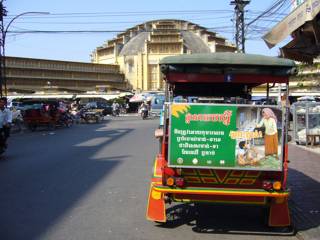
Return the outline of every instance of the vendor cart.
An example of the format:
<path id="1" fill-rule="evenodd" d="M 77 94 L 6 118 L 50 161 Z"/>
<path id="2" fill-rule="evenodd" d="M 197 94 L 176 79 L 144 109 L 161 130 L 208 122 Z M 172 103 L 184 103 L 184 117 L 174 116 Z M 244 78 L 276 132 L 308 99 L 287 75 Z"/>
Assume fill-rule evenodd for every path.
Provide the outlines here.
<path id="1" fill-rule="evenodd" d="M 156 130 L 156 137 L 160 139 L 161 149 L 155 159 L 147 207 L 147 219 L 157 222 L 167 222 L 166 214 L 167 204 L 173 202 L 202 202 L 259 205 L 266 207 L 269 211 L 268 226 L 287 226 L 291 224 L 289 215 L 288 202 L 290 192 L 287 186 L 288 160 L 288 153 L 287 136 L 289 111 L 287 98 L 285 104 L 280 106 L 268 105 L 268 89 L 276 84 L 281 84 L 286 87 L 286 96 L 288 96 L 288 77 L 296 73 L 295 63 L 291 60 L 254 55 L 235 53 L 214 53 L 210 54 L 197 54 L 166 57 L 159 63 L 166 83 L 166 101 L 163 117 L 163 127 Z M 251 102 L 252 88 L 264 85 L 266 90 L 267 105 L 256 105 Z M 224 101 L 206 103 L 186 102 L 189 96 L 222 98 Z M 178 103 L 173 100 L 180 95 L 185 101 Z"/>

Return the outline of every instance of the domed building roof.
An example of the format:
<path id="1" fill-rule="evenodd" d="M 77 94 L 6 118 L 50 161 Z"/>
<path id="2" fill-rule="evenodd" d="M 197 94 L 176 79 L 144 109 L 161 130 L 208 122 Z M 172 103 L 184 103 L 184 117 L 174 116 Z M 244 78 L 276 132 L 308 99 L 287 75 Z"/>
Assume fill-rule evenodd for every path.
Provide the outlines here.
<path id="1" fill-rule="evenodd" d="M 141 32 L 136 35 L 136 36 L 129 40 L 129 42 L 125 44 L 119 54 L 120 56 L 131 55 L 136 55 L 141 52 L 144 52 L 145 42 L 148 40 L 150 32 Z M 194 33 L 193 32 L 183 31 L 181 34 L 183 40 L 184 46 L 188 49 L 193 53 L 211 53 L 210 49 L 201 38 Z"/>
<path id="2" fill-rule="evenodd" d="M 149 34 L 148 32 L 141 32 L 139 33 L 131 39 L 130 39 L 128 43 L 125 44 L 119 54 L 120 56 L 129 55 L 136 55 L 140 52 L 143 52 L 144 50 L 145 42 L 148 40 Z"/>
<path id="3" fill-rule="evenodd" d="M 184 40 L 184 44 L 187 48 L 191 50 L 192 53 L 209 53 L 211 52 L 209 47 L 208 46 L 199 36 L 192 32 L 184 31 L 183 30 L 182 35 Z"/>
<path id="4" fill-rule="evenodd" d="M 147 91 L 164 90 L 164 85 L 159 66 L 161 59 L 167 56 L 174 56 L 184 54 L 188 54 L 218 52 L 235 52 L 237 47 L 227 42 L 225 38 L 221 37 L 201 26 L 184 20 L 168 19 L 162 19 L 145 22 L 126 30 L 118 35 L 114 38 L 105 42 L 103 46 L 96 48 L 92 55 L 92 62 L 96 63 L 111 64 L 119 65 L 120 71 L 124 74 L 129 89 L 134 89 L 140 91 Z"/>
<path id="5" fill-rule="evenodd" d="M 122 33 L 118 34 L 116 38 L 108 41 L 102 46 L 97 48 L 95 51 L 96 58 L 99 58 L 104 55 L 113 54 L 120 56 L 129 56 L 136 55 L 139 53 L 146 53 L 148 49 L 147 45 L 168 44 L 180 43 L 183 49 L 182 53 L 205 53 L 223 51 L 234 51 L 236 50 L 235 46 L 227 42 L 225 38 L 219 36 L 215 33 L 209 31 L 205 28 L 193 23 L 184 20 L 166 19 L 156 20 L 146 22 L 126 30 Z"/>

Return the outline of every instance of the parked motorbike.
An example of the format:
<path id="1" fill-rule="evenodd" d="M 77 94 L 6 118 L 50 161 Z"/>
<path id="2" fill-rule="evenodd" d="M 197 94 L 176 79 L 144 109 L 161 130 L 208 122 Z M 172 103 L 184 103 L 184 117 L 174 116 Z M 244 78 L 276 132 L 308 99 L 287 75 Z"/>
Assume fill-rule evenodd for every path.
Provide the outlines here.
<path id="1" fill-rule="evenodd" d="M 82 109 L 80 112 L 80 119 L 84 121 L 85 123 L 96 122 L 94 123 L 99 123 L 102 119 L 103 117 L 100 112 L 94 111 L 95 110 L 86 109 Z"/>

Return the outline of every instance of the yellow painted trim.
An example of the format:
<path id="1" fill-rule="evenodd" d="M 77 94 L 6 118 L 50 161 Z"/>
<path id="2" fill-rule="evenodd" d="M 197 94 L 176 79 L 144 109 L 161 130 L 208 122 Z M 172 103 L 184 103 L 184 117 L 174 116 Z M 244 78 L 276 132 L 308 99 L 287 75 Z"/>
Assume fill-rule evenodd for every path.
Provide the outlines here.
<path id="1" fill-rule="evenodd" d="M 163 177 L 161 175 L 157 175 L 157 168 L 158 162 L 158 158 L 156 158 L 154 166 L 154 171 L 153 176 L 156 177 Z"/>
<path id="2" fill-rule="evenodd" d="M 224 183 L 225 184 L 238 184 L 238 183 L 240 180 L 240 178 L 227 178 Z M 235 180 L 235 182 L 233 183 L 228 183 L 228 180 Z"/>
<path id="3" fill-rule="evenodd" d="M 261 174 L 261 172 L 257 172 L 257 174 L 256 175 L 252 174 L 254 172 L 251 172 L 247 171 L 245 175 L 245 177 L 252 178 L 258 178 Z"/>
<path id="4" fill-rule="evenodd" d="M 218 180 L 214 177 L 205 177 L 201 178 L 201 179 L 203 183 L 212 184 L 219 184 Z M 206 179 L 211 179 L 216 181 L 214 182 L 206 181 Z"/>
<path id="5" fill-rule="evenodd" d="M 215 175 L 219 181 L 220 183 L 224 183 L 225 180 L 229 177 L 230 171 L 229 169 L 222 180 L 221 178 L 220 180 L 220 177 L 217 173 L 215 169 L 214 171 Z"/>
<path id="6" fill-rule="evenodd" d="M 234 172 L 239 172 L 239 171 L 239 170 L 235 171 L 232 171 L 230 175 L 232 177 L 236 177 L 240 178 L 243 177 L 244 173 L 244 171 L 240 171 L 241 172 L 241 174 L 239 175 L 234 174 Z"/>
<path id="7" fill-rule="evenodd" d="M 156 200 L 160 200 L 162 197 L 162 193 L 154 190 L 152 190 L 151 193 L 151 197 Z"/>
<path id="8" fill-rule="evenodd" d="M 199 169 L 197 170 L 199 175 L 202 176 L 214 176 L 214 175 L 211 169 L 206 169 L 207 172 L 209 170 L 210 173 L 206 174 L 205 173 L 201 173 L 201 169 Z"/>
<path id="9" fill-rule="evenodd" d="M 266 205 L 267 203 L 266 199 L 265 197 L 263 202 L 245 201 L 233 201 L 215 200 L 203 200 L 185 199 L 179 199 L 174 196 L 176 195 L 173 195 L 173 198 L 175 202 L 206 202 L 221 203 L 238 204 L 247 204 L 262 205 Z"/>
<path id="10" fill-rule="evenodd" d="M 185 176 L 197 176 L 197 173 L 195 169 L 192 169 L 192 173 L 188 172 L 185 172 L 185 170 L 182 170 L 182 174 Z M 187 170 L 190 171 L 190 169 Z"/>
<path id="11" fill-rule="evenodd" d="M 248 191 L 244 192 L 245 191 L 239 191 L 231 190 L 233 191 L 215 189 L 209 190 L 203 190 L 179 189 L 171 189 L 167 188 L 165 189 L 154 186 L 155 189 L 160 192 L 167 193 L 171 193 L 192 194 L 197 194 L 218 195 L 239 196 L 253 196 L 272 197 L 276 198 L 281 197 L 287 197 L 289 196 L 289 192 L 281 192 L 283 193 L 275 192 L 266 192 L 268 191 L 261 192 L 257 192 L 251 191 L 253 192 Z"/>
<path id="12" fill-rule="evenodd" d="M 254 177 L 253 179 L 249 178 L 245 178 L 241 179 L 241 180 L 239 184 L 242 185 L 253 185 L 255 183 L 256 179 Z M 248 183 L 243 183 L 244 181 L 248 181 L 248 180 L 252 181 Z"/>
<path id="13" fill-rule="evenodd" d="M 186 175 L 185 179 L 187 182 L 192 183 L 201 183 L 201 179 L 199 177 L 189 176 L 191 177 L 187 176 Z"/>

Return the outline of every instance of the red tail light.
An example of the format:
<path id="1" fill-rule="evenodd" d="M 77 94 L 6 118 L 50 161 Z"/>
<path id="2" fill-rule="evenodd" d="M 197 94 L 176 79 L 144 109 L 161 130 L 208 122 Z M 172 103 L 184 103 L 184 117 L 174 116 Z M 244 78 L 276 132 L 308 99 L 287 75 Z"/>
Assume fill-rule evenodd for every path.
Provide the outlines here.
<path id="1" fill-rule="evenodd" d="M 176 185 L 178 187 L 183 187 L 184 185 L 184 179 L 180 177 L 179 177 L 175 179 Z"/>
<path id="2" fill-rule="evenodd" d="M 272 181 L 263 181 L 262 186 L 263 189 L 268 190 L 268 191 L 273 190 L 273 185 Z"/>

